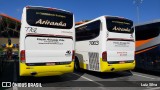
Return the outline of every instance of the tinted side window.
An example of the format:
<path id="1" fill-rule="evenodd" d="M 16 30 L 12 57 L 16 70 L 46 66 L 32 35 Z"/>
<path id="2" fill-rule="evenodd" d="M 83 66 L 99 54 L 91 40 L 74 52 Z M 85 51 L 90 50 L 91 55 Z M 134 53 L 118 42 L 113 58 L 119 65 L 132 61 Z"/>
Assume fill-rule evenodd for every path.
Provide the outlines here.
<path id="1" fill-rule="evenodd" d="M 153 38 L 158 36 L 160 32 L 160 23 L 155 23 L 151 24 L 139 26 L 137 26 L 135 27 L 136 33 L 135 31 L 136 37 L 137 42 L 139 40 L 145 40 Z"/>
<path id="2" fill-rule="evenodd" d="M 100 29 L 100 20 L 93 22 L 83 26 L 79 26 L 81 27 L 76 28 L 76 41 L 80 41 L 93 39 L 97 37 L 98 35 L 99 37 Z"/>

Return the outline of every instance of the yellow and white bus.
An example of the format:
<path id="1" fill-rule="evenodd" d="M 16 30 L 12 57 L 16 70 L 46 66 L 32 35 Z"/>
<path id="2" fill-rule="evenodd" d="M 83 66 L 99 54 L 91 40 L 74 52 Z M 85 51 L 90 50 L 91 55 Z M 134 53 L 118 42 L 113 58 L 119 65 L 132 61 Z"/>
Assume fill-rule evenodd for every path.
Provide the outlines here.
<path id="1" fill-rule="evenodd" d="M 24 7 L 22 15 L 22 21 L 20 33 L 20 50 L 19 71 L 19 75 L 22 76 L 44 76 L 61 75 L 61 74 L 73 72 L 74 66 L 74 52 L 75 34 L 75 30 L 74 15 L 70 12 L 63 10 L 54 8 L 42 7 L 30 6 L 26 6 L 28 7 Z"/>
<path id="2" fill-rule="evenodd" d="M 130 20 L 125 18 L 109 16 L 103 16 L 99 17 L 90 21 L 82 23 L 82 24 L 76 26 L 76 42 L 75 65 L 75 69 L 80 69 L 80 68 L 93 71 L 102 72 L 112 72 L 119 71 L 130 70 L 134 69 L 135 65 L 135 60 L 134 56 L 135 52 L 135 36 L 133 28 L 132 30 L 133 22 Z"/>

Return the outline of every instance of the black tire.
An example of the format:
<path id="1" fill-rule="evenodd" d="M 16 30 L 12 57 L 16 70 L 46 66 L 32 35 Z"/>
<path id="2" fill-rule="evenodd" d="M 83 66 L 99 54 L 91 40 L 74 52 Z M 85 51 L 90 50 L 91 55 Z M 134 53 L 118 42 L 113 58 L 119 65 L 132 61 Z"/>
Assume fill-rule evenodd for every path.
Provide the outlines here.
<path id="1" fill-rule="evenodd" d="M 80 71 L 80 67 L 78 58 L 76 56 L 74 64 L 74 70 L 76 71 Z"/>

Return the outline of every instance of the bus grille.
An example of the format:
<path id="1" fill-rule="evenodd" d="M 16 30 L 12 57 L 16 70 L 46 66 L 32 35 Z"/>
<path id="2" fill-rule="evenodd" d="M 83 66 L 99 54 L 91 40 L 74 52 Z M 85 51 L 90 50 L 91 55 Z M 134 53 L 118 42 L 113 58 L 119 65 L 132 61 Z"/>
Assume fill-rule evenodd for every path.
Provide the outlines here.
<path id="1" fill-rule="evenodd" d="M 90 52 L 88 53 L 89 55 L 89 66 L 90 70 L 99 71 L 99 54 L 94 52 Z"/>

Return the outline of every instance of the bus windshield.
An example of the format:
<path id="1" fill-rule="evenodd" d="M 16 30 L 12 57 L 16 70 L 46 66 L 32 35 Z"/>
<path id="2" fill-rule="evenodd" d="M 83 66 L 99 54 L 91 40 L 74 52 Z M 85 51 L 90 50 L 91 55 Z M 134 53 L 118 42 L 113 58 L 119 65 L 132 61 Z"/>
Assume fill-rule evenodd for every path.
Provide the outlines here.
<path id="1" fill-rule="evenodd" d="M 27 9 L 27 23 L 32 26 L 46 27 L 51 28 L 66 29 L 71 29 L 73 25 L 73 15 L 71 13 L 67 12 L 62 12 L 59 10 L 54 9 L 52 10 L 44 10 L 44 8 L 42 9 L 34 9 L 31 8 Z"/>
<path id="2" fill-rule="evenodd" d="M 135 30 L 131 29 L 133 25 L 133 22 L 129 20 L 125 19 L 115 18 L 106 18 L 106 22 L 108 31 L 110 32 L 123 33 L 134 33 L 132 32 Z"/>

